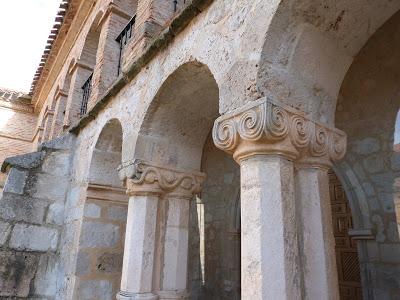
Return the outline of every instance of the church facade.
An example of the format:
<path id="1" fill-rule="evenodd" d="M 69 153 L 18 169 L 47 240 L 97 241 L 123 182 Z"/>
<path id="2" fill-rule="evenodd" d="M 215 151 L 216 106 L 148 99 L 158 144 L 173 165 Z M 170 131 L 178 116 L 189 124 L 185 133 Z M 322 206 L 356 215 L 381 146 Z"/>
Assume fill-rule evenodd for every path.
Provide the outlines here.
<path id="1" fill-rule="evenodd" d="M 400 1 L 270 0 L 63 0 L 32 85 L 29 107 L 37 122 L 31 130 L 30 147 L 23 154 L 6 158 L 0 168 L 6 178 L 0 204 L 0 299 L 116 299 L 120 300 L 193 299 L 400 299 L 400 200 L 398 196 L 400 163 L 396 124 L 400 101 Z"/>

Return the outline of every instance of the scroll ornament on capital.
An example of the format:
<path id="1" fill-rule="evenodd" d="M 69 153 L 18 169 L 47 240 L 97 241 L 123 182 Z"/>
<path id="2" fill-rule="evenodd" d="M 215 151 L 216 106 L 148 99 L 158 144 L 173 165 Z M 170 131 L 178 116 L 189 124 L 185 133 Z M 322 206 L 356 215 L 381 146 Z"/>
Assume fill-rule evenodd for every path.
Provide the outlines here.
<path id="1" fill-rule="evenodd" d="M 126 180 L 127 184 L 127 193 L 142 192 L 169 193 L 174 193 L 189 197 L 200 192 L 202 187 L 202 184 L 206 176 L 204 173 L 193 171 L 185 171 L 176 169 L 171 167 L 163 166 L 137 159 L 123 164 L 118 169 L 121 180 Z"/>
<path id="2" fill-rule="evenodd" d="M 216 146 L 221 149 L 229 153 L 233 154 L 234 159 L 238 161 L 248 156 L 256 154 L 267 154 L 265 153 L 284 155 L 292 159 L 298 159 L 305 156 L 315 158 L 325 159 L 331 161 L 340 160 L 345 155 L 346 149 L 346 135 L 344 132 L 308 118 L 300 111 L 288 106 L 264 98 L 247 105 L 226 115 L 221 116 L 215 121 L 213 131 L 213 139 Z"/>

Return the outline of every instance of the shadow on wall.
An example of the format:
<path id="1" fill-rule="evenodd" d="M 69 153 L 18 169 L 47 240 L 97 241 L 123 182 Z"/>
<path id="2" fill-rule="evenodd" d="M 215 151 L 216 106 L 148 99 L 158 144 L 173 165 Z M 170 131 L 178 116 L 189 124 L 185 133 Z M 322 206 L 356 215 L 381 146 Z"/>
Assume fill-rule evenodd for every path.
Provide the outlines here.
<path id="1" fill-rule="evenodd" d="M 190 215 L 189 254 L 189 283 L 192 299 L 222 299 L 231 300 L 240 299 L 240 172 L 239 167 L 232 157 L 215 147 L 211 135 L 207 139 L 204 147 L 202 165 L 202 171 L 208 174 L 201 195 L 192 203 Z"/>
<path id="2" fill-rule="evenodd" d="M 396 133 L 395 128 L 396 117 L 400 104 L 400 91 L 399 87 L 400 73 L 400 38 L 398 34 L 400 27 L 400 13 L 397 13 L 382 27 L 374 34 L 356 57 L 343 82 L 339 96 L 336 114 L 336 126 L 348 133 L 348 151 L 344 160 L 336 166 L 335 170 L 343 183 L 352 209 L 356 229 L 372 229 L 373 240 L 363 240 L 359 242 L 359 247 L 364 289 L 368 290 L 368 297 L 390 297 L 400 292 L 400 244 L 398 227 L 400 223 L 399 205 L 400 173 L 400 153 L 393 150 Z"/>

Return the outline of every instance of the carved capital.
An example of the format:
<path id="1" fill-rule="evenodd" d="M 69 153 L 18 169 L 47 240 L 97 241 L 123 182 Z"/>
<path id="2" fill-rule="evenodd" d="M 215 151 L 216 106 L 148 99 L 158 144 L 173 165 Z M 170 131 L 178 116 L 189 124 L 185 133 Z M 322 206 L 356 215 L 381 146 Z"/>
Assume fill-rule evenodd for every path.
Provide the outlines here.
<path id="1" fill-rule="evenodd" d="M 281 155 L 293 160 L 297 160 L 304 163 L 311 163 L 328 164 L 332 160 L 340 160 L 346 152 L 346 136 L 344 132 L 308 118 L 300 111 L 286 105 L 263 98 L 220 117 L 215 121 L 213 131 L 213 139 L 216 146 L 225 151 L 232 154 L 235 160 L 239 161 L 253 155 L 262 154 L 270 154 Z"/>
<path id="2" fill-rule="evenodd" d="M 126 180 L 127 192 L 129 195 L 154 193 L 157 194 L 174 194 L 185 197 L 191 197 L 201 191 L 202 184 L 206 176 L 204 173 L 191 171 L 184 171 L 169 167 L 163 166 L 137 159 L 136 159 L 120 166 L 118 170 L 121 180 Z"/>

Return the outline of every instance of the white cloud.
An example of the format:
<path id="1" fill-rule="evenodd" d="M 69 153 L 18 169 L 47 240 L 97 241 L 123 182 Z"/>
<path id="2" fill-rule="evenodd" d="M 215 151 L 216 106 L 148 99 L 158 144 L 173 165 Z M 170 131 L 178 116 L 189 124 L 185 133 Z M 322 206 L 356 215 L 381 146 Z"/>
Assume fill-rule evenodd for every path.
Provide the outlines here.
<path id="1" fill-rule="evenodd" d="M 13 1 L 0 0 L 0 86 L 7 88 L 28 92 L 35 72 L 39 64 L 48 36 L 53 25 L 54 20 L 61 0 L 11 0 Z"/>

